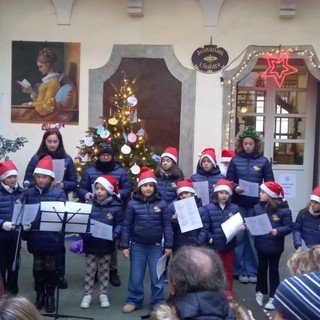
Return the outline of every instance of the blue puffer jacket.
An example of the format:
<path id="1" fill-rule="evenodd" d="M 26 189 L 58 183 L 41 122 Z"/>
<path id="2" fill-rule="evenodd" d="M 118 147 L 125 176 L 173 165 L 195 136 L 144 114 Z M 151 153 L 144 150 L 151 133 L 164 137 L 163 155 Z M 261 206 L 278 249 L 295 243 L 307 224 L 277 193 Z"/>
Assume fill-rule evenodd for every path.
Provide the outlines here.
<path id="1" fill-rule="evenodd" d="M 197 292 L 190 292 L 185 294 L 181 296 L 173 297 L 168 300 L 168 304 L 175 306 L 179 313 L 179 319 L 184 320 L 190 319 L 197 320 L 235 320 L 234 312 L 228 302 L 224 293 L 222 293 L 211 291 L 199 291 Z"/>
<path id="2" fill-rule="evenodd" d="M 169 204 L 176 199 L 177 194 L 176 191 L 178 180 L 173 180 L 168 177 L 166 177 L 160 176 L 156 178 L 157 182 L 157 188 L 162 200 L 166 201 L 167 204 Z M 180 179 L 180 180 L 184 180 L 182 179 L 184 178 Z"/>
<path id="3" fill-rule="evenodd" d="M 255 247 L 259 252 L 267 254 L 281 254 L 284 250 L 285 236 L 292 232 L 292 217 L 291 210 L 287 207 L 280 208 L 275 212 L 265 208 L 265 203 L 261 202 L 261 203 L 255 205 L 253 215 L 256 216 L 261 215 L 267 213 L 273 229 L 277 229 L 278 233 L 276 236 L 271 235 L 271 233 L 264 235 L 256 236 L 254 241 Z"/>
<path id="4" fill-rule="evenodd" d="M 213 198 L 214 186 L 219 179 L 225 179 L 224 175 L 221 174 L 219 166 L 214 167 L 212 170 L 207 172 L 203 170 L 199 163 L 198 162 L 196 173 L 191 176 L 192 182 L 208 181 L 209 187 L 209 202 L 213 202 Z"/>
<path id="5" fill-rule="evenodd" d="M 202 228 L 182 233 L 177 219 L 171 219 L 172 226 L 173 232 L 173 251 L 175 251 L 179 248 L 184 245 L 196 245 L 200 246 L 206 244 L 208 240 L 208 236 L 209 220 L 208 214 L 206 208 L 202 206 L 202 200 L 196 196 L 194 196 L 198 208 L 201 219 L 203 224 Z M 175 212 L 174 202 L 180 199 L 176 199 L 175 201 L 168 205 L 169 214 L 171 218 Z"/>
<path id="6" fill-rule="evenodd" d="M 173 244 L 173 235 L 170 217 L 168 213 L 168 208 L 166 202 L 160 198 L 160 197 L 157 193 L 154 198 L 147 201 L 143 199 L 142 194 L 138 191 L 133 192 L 133 198 L 128 203 L 124 213 L 122 234 L 121 235 L 121 247 L 125 249 L 129 248 L 130 241 L 139 243 L 140 244 L 150 244 L 161 243 L 162 238 L 164 237 L 164 248 L 172 248 Z"/>
<path id="7" fill-rule="evenodd" d="M 130 176 L 127 172 L 122 166 L 120 162 L 116 161 L 114 169 L 106 173 L 99 170 L 94 166 L 86 169 L 83 173 L 82 179 L 79 184 L 79 188 L 77 192 L 78 196 L 81 201 L 85 201 L 85 195 L 89 192 L 93 193 L 92 186 L 97 178 L 103 175 L 109 175 L 114 177 L 118 181 L 119 192 L 121 196 L 121 200 L 124 202 L 127 200 L 131 193 L 131 185 L 132 185 Z"/>
<path id="8" fill-rule="evenodd" d="M 239 179 L 251 182 L 257 183 L 259 188 L 263 182 L 274 181 L 274 177 L 271 165 L 268 159 L 261 155 L 253 153 L 250 154 L 245 152 L 241 152 L 233 158 L 231 160 L 228 169 L 226 179 L 234 182 L 234 189 L 239 185 Z M 255 197 L 252 197 L 240 195 L 235 192 L 233 194 L 232 201 L 242 207 L 247 208 L 253 208 L 255 204 L 259 202 L 259 196 Z M 259 192 L 259 189 L 256 191 Z"/>
<path id="9" fill-rule="evenodd" d="M 314 245 L 320 244 L 320 215 L 316 216 L 312 216 L 307 210 L 301 210 L 298 214 L 295 222 L 293 225 L 293 239 L 295 248 L 301 247 L 302 242 L 302 238 L 304 240 L 307 247 L 310 247 Z"/>
<path id="10" fill-rule="evenodd" d="M 17 237 L 17 232 L 15 231 L 4 231 L 2 228 L 3 223 L 6 222 L 12 222 L 12 216 L 14 208 L 15 203 L 21 203 L 23 202 L 24 194 L 24 189 L 19 186 L 11 193 L 7 192 L 5 188 L 3 186 L 1 182 L 0 185 L 0 241 L 5 240 L 9 241 L 10 240 L 14 241 Z"/>
<path id="11" fill-rule="evenodd" d="M 27 241 L 27 247 L 29 252 L 33 254 L 42 254 L 40 253 L 52 254 L 56 253 L 62 246 L 61 236 L 59 232 L 47 231 L 39 231 L 40 227 L 41 215 L 40 206 L 37 214 L 36 219 L 32 222 L 30 231 L 24 232 L 23 239 Z M 60 201 L 64 202 L 67 200 L 65 192 L 63 190 L 56 187 L 51 187 L 51 184 L 49 184 L 42 189 L 42 193 L 40 195 L 39 189 L 36 187 L 29 188 L 27 191 L 26 204 L 33 204 L 40 203 L 46 201 Z M 52 215 L 57 215 L 53 211 Z"/>
<path id="12" fill-rule="evenodd" d="M 92 202 L 92 210 L 90 216 L 90 221 L 93 220 L 100 222 L 113 227 L 113 240 L 120 238 L 123 217 L 122 210 L 122 204 L 120 200 L 114 195 L 107 199 L 107 202 L 103 204 L 99 203 L 95 198 Z M 88 234 L 83 235 L 83 249 L 84 253 L 88 254 L 101 255 L 112 254 L 115 249 L 115 245 L 114 241 L 97 238 L 88 233 Z"/>
<path id="13" fill-rule="evenodd" d="M 230 202 L 227 202 L 225 207 L 223 210 L 217 202 L 214 202 L 207 205 L 206 208 L 208 212 L 209 218 L 209 239 L 212 239 L 212 243 L 210 246 L 215 250 L 222 252 L 230 251 L 234 249 L 236 245 L 236 236 L 226 245 L 226 238 L 221 226 L 221 224 L 228 220 L 232 216 L 239 212 L 239 206 Z"/>
<path id="14" fill-rule="evenodd" d="M 71 157 L 69 155 L 65 157 L 65 165 L 64 176 L 62 181 L 64 185 L 64 189 L 63 190 L 67 193 L 71 191 L 75 191 L 77 186 L 78 181 L 77 180 L 77 175 L 75 165 Z M 27 167 L 24 179 L 24 181 L 27 180 L 30 182 L 30 187 L 31 187 L 35 185 L 33 173 L 40 159 L 39 155 L 35 154 L 31 159 Z M 49 155 L 54 159 L 58 159 L 55 153 L 53 152 L 48 152 L 48 156 Z"/>

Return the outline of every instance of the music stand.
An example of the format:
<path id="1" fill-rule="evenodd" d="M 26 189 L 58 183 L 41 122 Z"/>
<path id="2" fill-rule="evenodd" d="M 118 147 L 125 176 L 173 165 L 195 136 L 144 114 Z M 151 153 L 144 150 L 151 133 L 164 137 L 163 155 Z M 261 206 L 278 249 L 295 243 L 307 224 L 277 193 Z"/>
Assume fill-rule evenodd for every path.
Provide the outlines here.
<path id="1" fill-rule="evenodd" d="M 42 212 L 40 226 L 40 231 L 53 231 L 60 232 L 60 237 L 64 240 L 66 232 L 79 233 L 86 233 L 88 228 L 89 216 L 91 212 L 91 205 L 87 204 L 71 202 L 41 202 L 41 208 L 40 208 Z M 94 320 L 94 318 L 85 317 L 62 314 L 59 313 L 59 287 L 57 284 L 56 293 L 56 308 L 55 313 L 46 314 L 42 314 L 42 316 L 49 317 L 53 317 L 54 319 L 65 318 L 83 319 L 90 320 Z M 55 212 L 55 215 L 51 214 Z"/>

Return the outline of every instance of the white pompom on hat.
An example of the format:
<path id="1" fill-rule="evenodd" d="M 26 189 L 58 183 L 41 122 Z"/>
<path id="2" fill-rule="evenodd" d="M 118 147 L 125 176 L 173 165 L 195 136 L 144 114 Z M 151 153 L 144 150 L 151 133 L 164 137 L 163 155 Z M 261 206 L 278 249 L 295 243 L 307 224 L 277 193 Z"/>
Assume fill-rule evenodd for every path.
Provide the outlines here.
<path id="1" fill-rule="evenodd" d="M 112 176 L 106 175 L 104 175 L 99 177 L 95 180 L 94 185 L 96 185 L 96 183 L 100 183 L 106 190 L 110 195 L 117 194 L 119 193 L 119 190 L 117 180 Z"/>
<path id="2" fill-rule="evenodd" d="M 10 176 L 16 175 L 14 176 L 17 176 L 18 175 L 18 171 L 14 163 L 10 160 L 0 163 L 0 180 L 3 180 Z"/>
<path id="3" fill-rule="evenodd" d="M 153 183 L 157 184 L 157 181 L 154 173 L 151 168 L 146 167 L 142 167 L 139 175 L 138 182 L 138 188 L 142 186 L 144 184 L 152 182 Z"/>
<path id="4" fill-rule="evenodd" d="M 233 190 L 232 192 L 233 186 L 233 182 L 225 179 L 219 179 L 215 185 L 214 186 L 214 192 L 222 191 L 226 191 L 231 195 L 233 194 Z"/>
<path id="5" fill-rule="evenodd" d="M 161 158 L 165 157 L 169 157 L 171 159 L 177 164 L 178 156 L 178 152 L 176 148 L 170 146 L 168 147 L 164 150 L 164 151 L 161 156 Z"/>
<path id="6" fill-rule="evenodd" d="M 55 178 L 55 176 L 53 168 L 53 161 L 51 156 L 48 155 L 39 160 L 39 161 L 35 169 L 33 174 L 41 174 L 50 176 L 53 178 Z"/>
<path id="7" fill-rule="evenodd" d="M 320 203 L 320 186 L 317 186 L 312 192 L 310 198 L 310 200 L 312 200 Z"/>

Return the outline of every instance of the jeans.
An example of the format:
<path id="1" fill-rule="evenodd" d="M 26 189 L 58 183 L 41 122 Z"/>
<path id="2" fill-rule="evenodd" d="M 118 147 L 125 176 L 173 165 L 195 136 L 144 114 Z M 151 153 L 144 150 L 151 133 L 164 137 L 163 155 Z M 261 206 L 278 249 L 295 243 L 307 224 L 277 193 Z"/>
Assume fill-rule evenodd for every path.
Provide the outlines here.
<path id="1" fill-rule="evenodd" d="M 253 237 L 251 235 L 249 231 L 240 231 L 237 235 L 237 245 L 234 251 L 234 275 L 237 276 L 245 275 L 250 276 L 257 276 L 258 263 L 257 254 L 254 245 Z M 244 218 L 247 217 L 251 217 L 253 214 L 253 208 L 249 208 L 239 207 L 241 216 Z"/>
<path id="2" fill-rule="evenodd" d="M 163 254 L 163 249 L 160 243 L 156 244 L 152 244 L 148 245 L 136 243 L 132 243 L 130 249 L 130 274 L 129 279 L 128 290 L 127 303 L 133 305 L 137 308 L 141 308 L 143 303 L 144 297 L 144 280 L 147 263 L 148 264 L 150 273 L 151 291 L 151 296 L 150 303 L 152 307 L 159 303 L 164 301 L 164 286 L 163 275 L 158 280 L 156 269 L 157 271 L 157 263 L 159 259 Z"/>

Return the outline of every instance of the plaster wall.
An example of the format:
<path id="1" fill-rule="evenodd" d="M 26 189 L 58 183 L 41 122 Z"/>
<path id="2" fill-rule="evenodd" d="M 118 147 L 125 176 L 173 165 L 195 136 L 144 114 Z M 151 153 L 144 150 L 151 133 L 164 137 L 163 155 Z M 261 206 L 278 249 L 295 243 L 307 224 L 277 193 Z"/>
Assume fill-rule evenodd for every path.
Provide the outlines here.
<path id="1" fill-rule="evenodd" d="M 319 57 L 320 51 L 320 44 L 318 40 L 320 2 L 316 0 L 296 1 L 296 16 L 292 19 L 279 19 L 280 0 L 225 0 L 221 9 L 217 27 L 204 27 L 202 8 L 198 0 L 147 0 L 144 5 L 144 17 L 130 17 L 127 12 L 127 0 L 75 0 L 71 18 L 71 25 L 58 25 L 54 6 L 50 0 L 0 0 L 0 134 L 11 139 L 24 135 L 29 141 L 22 150 L 8 155 L 17 164 L 22 177 L 28 161 L 40 144 L 42 133 L 40 124 L 10 124 L 11 86 L 11 44 L 12 40 L 38 41 L 81 42 L 80 82 L 79 103 L 80 113 L 78 126 L 66 126 L 62 131 L 66 149 L 74 157 L 77 152 L 76 147 L 84 136 L 84 132 L 88 128 L 89 70 L 99 68 L 107 63 L 115 44 L 172 45 L 178 61 L 186 68 L 192 70 L 191 55 L 196 48 L 209 43 L 212 36 L 212 43 L 227 49 L 231 64 L 230 69 L 240 63 L 243 51 L 250 45 L 298 45 L 311 44 Z M 224 128 L 222 117 L 223 86 L 220 85 L 221 72 L 213 74 L 205 74 L 196 72 L 195 106 L 194 148 L 191 164 L 195 168 L 198 153 L 205 147 L 213 146 L 219 155 L 222 145 L 222 132 Z"/>

